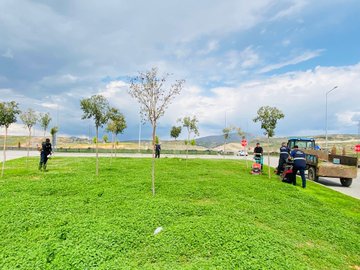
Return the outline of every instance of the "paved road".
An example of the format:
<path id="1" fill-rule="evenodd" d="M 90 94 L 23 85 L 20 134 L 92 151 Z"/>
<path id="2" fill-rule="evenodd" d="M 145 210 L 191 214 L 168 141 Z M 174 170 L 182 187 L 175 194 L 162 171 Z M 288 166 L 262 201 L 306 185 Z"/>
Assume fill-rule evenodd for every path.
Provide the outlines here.
<path id="1" fill-rule="evenodd" d="M 358 169 L 357 178 L 353 180 L 351 187 L 345 187 L 341 185 L 340 180 L 341 179 L 335 178 L 330 178 L 320 177 L 318 183 L 322 185 L 342 193 L 353 197 L 356 198 L 360 199 L 360 169 Z M 278 158 L 276 157 L 270 157 L 270 166 L 273 167 L 277 167 L 278 163 Z M 267 157 L 264 157 L 264 164 L 268 164 L 267 159 Z M 253 157 L 249 157 L 250 160 Z"/>
<path id="2" fill-rule="evenodd" d="M 355 180 L 354 178 L 351 187 L 344 187 L 340 184 L 340 180 L 336 178 L 320 178 L 318 183 L 332 189 L 347 195 L 360 199 L 360 172 L 358 168 L 358 176 Z M 66 153 L 60 152 L 54 154 L 57 156 L 66 157 L 70 156 L 87 157 L 95 157 L 95 153 Z M 27 151 L 7 151 L 7 160 L 23 157 L 27 155 Z M 121 157 L 146 158 L 151 157 L 151 154 L 138 154 L 130 153 L 128 154 L 120 153 L 116 156 Z M 219 159 L 223 159 L 225 157 L 218 155 L 189 155 L 189 158 Z M 278 157 L 270 157 L 270 167 L 276 167 L 278 163 Z M 245 157 L 231 156 L 225 156 L 226 159 L 245 159 Z M 162 157 L 180 157 L 180 155 L 163 154 Z M 35 151 L 30 151 L 30 156 L 39 156 L 39 152 Z M 100 153 L 99 156 L 104 157 L 110 157 L 111 155 L 107 153 Z M 3 159 L 3 151 L 0 151 L 0 163 Z M 251 164 L 253 160 L 251 156 L 250 156 L 246 158 Z M 267 164 L 267 157 L 264 158 L 264 163 Z M 181 157 L 185 157 L 185 155 L 181 155 Z"/>

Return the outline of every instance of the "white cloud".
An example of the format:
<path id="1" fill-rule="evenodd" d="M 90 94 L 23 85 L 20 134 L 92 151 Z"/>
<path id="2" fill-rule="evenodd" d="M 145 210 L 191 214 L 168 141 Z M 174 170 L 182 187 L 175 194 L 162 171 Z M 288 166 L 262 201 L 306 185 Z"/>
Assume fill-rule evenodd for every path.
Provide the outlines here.
<path id="1" fill-rule="evenodd" d="M 298 56 L 295 57 L 291 59 L 280 63 L 274 64 L 269 65 L 264 67 L 259 70 L 259 73 L 265 73 L 270 71 L 275 70 L 282 68 L 286 66 L 293 65 L 303 62 L 307 61 L 316 57 L 320 56 L 323 51 L 322 49 L 318 49 L 320 50 L 311 51 L 307 51 Z"/>
<path id="2" fill-rule="evenodd" d="M 39 84 L 46 86 L 52 86 L 50 87 L 57 86 L 61 86 L 66 85 L 73 84 L 79 81 L 79 79 L 78 77 L 71 74 L 66 74 L 62 75 L 56 75 L 43 77 L 39 82 Z"/>
<path id="3" fill-rule="evenodd" d="M 281 10 L 274 15 L 269 21 L 282 19 L 284 18 L 288 18 L 293 16 L 301 11 L 308 5 L 308 1 L 304 0 L 293 0 L 290 6 L 286 8 Z"/>
<path id="4" fill-rule="evenodd" d="M 360 110 L 358 111 L 348 111 L 340 112 L 336 113 L 337 121 L 342 124 L 346 126 L 354 126 L 358 124 L 360 120 Z"/>
<path id="5" fill-rule="evenodd" d="M 224 126 L 225 114 L 229 125 L 239 126 L 248 131 L 258 134 L 262 133 L 258 125 L 252 122 L 258 108 L 265 105 L 276 106 L 285 113 L 285 119 L 279 121 L 277 135 L 312 135 L 323 133 L 325 114 L 325 93 L 335 85 L 339 85 L 339 89 L 328 98 L 328 113 L 329 129 L 333 132 L 342 132 L 355 121 L 354 117 L 359 114 L 357 102 L 347 97 L 358 96 L 358 92 L 354 86 L 360 85 L 360 64 L 352 66 L 342 67 L 318 67 L 312 70 L 288 73 L 259 80 L 253 80 L 234 87 L 217 87 L 211 89 L 211 94 L 200 86 L 186 84 L 180 96 L 176 97 L 174 101 L 169 107 L 165 114 L 159 121 L 159 127 L 169 127 L 176 124 L 177 119 L 189 115 L 195 115 L 199 118 L 201 136 L 217 134 L 221 134 L 221 130 Z M 115 81 L 108 84 L 100 93 L 105 96 L 124 113 L 129 121 L 137 123 L 139 118 L 138 103 L 127 94 L 127 84 L 121 81 Z M 162 138 L 168 138 L 168 134 L 163 134 Z M 348 110 L 344 108 L 354 108 L 354 110 Z"/>
<path id="6" fill-rule="evenodd" d="M 11 50 L 9 49 L 7 49 L 7 51 L 1 55 L 2 57 L 12 59 L 14 58 L 14 56 Z"/>
<path id="7" fill-rule="evenodd" d="M 290 45 L 291 43 L 292 42 L 288 39 L 285 39 L 281 42 L 284 47 L 286 47 Z"/>
<path id="8" fill-rule="evenodd" d="M 210 40 L 207 44 L 205 49 L 199 51 L 198 54 L 201 55 L 206 55 L 218 49 L 219 47 L 219 42 L 216 40 Z"/>

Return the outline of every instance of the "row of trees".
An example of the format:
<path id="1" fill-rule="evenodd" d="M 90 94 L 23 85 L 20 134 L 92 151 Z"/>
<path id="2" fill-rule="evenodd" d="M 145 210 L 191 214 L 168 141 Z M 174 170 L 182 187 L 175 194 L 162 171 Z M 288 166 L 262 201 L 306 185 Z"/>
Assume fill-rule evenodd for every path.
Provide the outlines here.
<path id="1" fill-rule="evenodd" d="M 128 92 L 139 103 L 142 120 L 150 122 L 152 129 L 152 192 L 155 196 L 155 156 L 156 130 L 158 121 L 164 114 L 167 108 L 176 96 L 179 95 L 185 82 L 184 80 L 175 80 L 173 84 L 168 84 L 167 81 L 170 74 L 159 76 L 157 67 L 145 72 L 140 72 L 138 76 L 132 78 Z M 95 123 L 96 135 L 96 176 L 99 172 L 98 149 L 98 134 L 99 128 L 107 124 L 107 131 L 112 132 L 113 142 L 113 149 L 116 144 L 117 135 L 123 132 L 126 127 L 126 121 L 124 116 L 117 108 L 111 107 L 105 97 L 101 95 L 94 95 L 89 98 L 85 98 L 80 101 L 80 105 L 83 112 L 82 119 L 93 119 Z M 43 114 L 38 118 L 37 114 L 31 109 L 21 113 L 16 102 L 13 101 L 0 103 L 0 126 L 5 126 L 4 155 L 2 174 L 5 166 L 6 154 L 5 155 L 7 130 L 10 125 L 16 121 L 16 117 L 19 113 L 21 119 L 29 131 L 29 143 L 31 140 L 31 130 L 40 118 L 40 124 L 44 130 L 44 136 L 51 120 L 50 114 Z M 274 135 L 274 131 L 277 121 L 285 116 L 276 108 L 266 106 L 262 107 L 258 110 L 258 115 L 253 122 L 261 122 L 261 128 L 265 130 L 264 134 L 267 135 L 268 139 Z M 182 127 L 186 128 L 187 132 L 186 146 L 194 142 L 194 137 L 199 135 L 198 126 L 198 120 L 196 116 L 190 117 L 188 116 L 178 120 L 182 126 L 173 126 L 170 135 L 176 139 L 180 135 Z M 236 130 L 239 135 L 243 133 L 240 128 L 232 127 L 226 127 L 223 131 L 225 143 L 231 131 Z M 186 149 L 186 158 L 188 158 L 188 146 Z M 57 133 L 57 127 L 52 130 Z"/>
<path id="2" fill-rule="evenodd" d="M 43 113 L 37 114 L 34 110 L 30 108 L 25 111 L 21 112 L 19 108 L 19 104 L 13 100 L 9 102 L 0 102 L 0 127 L 5 127 L 3 150 L 3 160 L 1 173 L 1 177 L 3 177 L 6 159 L 6 145 L 7 141 L 8 129 L 11 125 L 17 121 L 17 116 L 19 116 L 24 125 L 29 131 L 29 135 L 27 151 L 27 157 L 26 162 L 28 161 L 29 153 L 29 148 L 31 144 L 31 131 L 35 124 L 38 122 L 44 131 L 44 139 L 51 120 L 50 113 Z M 53 137 L 53 139 L 58 131 L 58 127 L 53 127 L 50 132 Z"/>
<path id="3" fill-rule="evenodd" d="M 168 85 L 167 80 L 170 74 L 165 74 L 159 77 L 157 68 L 152 68 L 151 70 L 144 72 L 140 72 L 139 75 L 131 79 L 129 94 L 139 103 L 142 120 L 150 122 L 152 129 L 152 192 L 155 196 L 155 155 L 156 131 L 159 118 L 164 115 L 165 111 L 176 95 L 180 94 L 185 80 L 177 80 L 172 84 Z M 91 97 L 80 100 L 80 106 L 84 113 L 81 119 L 87 119 L 91 118 L 95 120 L 96 136 L 96 175 L 98 175 L 99 166 L 98 159 L 98 129 L 107 123 L 108 123 L 107 130 L 110 130 L 115 136 L 123 131 L 126 126 L 126 122 L 124 117 L 116 108 L 110 108 L 109 103 L 102 95 L 95 95 Z"/>
<path id="4" fill-rule="evenodd" d="M 188 145 L 195 145 L 195 136 L 199 136 L 198 126 L 198 122 L 199 122 L 196 116 L 186 116 L 186 117 L 178 119 L 178 122 L 180 122 L 182 126 L 173 126 L 170 131 L 170 136 L 176 140 L 180 135 L 182 130 L 182 127 L 186 128 L 187 134 L 187 139 L 184 141 L 186 146 L 186 160 L 188 157 Z"/>
<path id="5" fill-rule="evenodd" d="M 88 119 L 92 118 L 95 122 L 96 136 L 95 142 L 96 146 L 96 176 L 99 172 L 98 147 L 98 140 L 99 128 L 106 124 L 107 124 L 106 130 L 112 134 L 113 145 L 112 150 L 116 147 L 116 139 L 118 135 L 122 133 L 127 126 L 125 118 L 123 114 L 116 108 L 110 107 L 109 103 L 107 99 L 101 95 L 94 95 L 89 98 L 82 99 L 80 102 L 81 109 L 83 110 L 83 114 L 82 119 Z M 116 155 L 116 148 L 115 152 Z"/>

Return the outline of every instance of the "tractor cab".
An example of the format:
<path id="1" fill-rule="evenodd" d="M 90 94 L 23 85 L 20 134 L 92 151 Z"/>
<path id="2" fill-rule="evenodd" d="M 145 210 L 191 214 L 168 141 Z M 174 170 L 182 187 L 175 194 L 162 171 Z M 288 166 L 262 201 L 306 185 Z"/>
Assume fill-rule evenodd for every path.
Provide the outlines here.
<path id="1" fill-rule="evenodd" d="M 289 138 L 288 141 L 287 146 L 291 149 L 293 149 L 296 144 L 300 149 L 315 149 L 315 140 L 312 138 L 305 138 L 295 137 L 293 138 Z"/>

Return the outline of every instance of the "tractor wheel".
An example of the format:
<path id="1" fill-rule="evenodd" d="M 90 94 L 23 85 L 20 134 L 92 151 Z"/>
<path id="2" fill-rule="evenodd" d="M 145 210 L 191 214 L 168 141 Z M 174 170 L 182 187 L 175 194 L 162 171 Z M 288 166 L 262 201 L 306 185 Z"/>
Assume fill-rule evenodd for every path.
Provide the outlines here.
<path id="1" fill-rule="evenodd" d="M 352 179 L 350 178 L 340 178 L 340 181 L 342 185 L 346 187 L 350 187 L 352 183 Z"/>
<path id="2" fill-rule="evenodd" d="M 313 181 L 318 182 L 319 178 L 316 174 L 316 170 L 315 167 L 309 167 L 308 172 L 308 179 Z"/>

